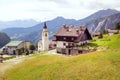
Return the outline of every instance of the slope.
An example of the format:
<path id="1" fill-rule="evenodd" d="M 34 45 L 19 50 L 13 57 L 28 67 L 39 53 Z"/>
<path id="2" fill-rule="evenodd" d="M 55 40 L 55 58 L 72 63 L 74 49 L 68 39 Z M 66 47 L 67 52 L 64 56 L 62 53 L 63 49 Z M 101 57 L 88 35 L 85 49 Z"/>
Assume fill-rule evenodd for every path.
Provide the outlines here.
<path id="1" fill-rule="evenodd" d="M 9 36 L 7 34 L 0 32 L 0 48 L 7 44 L 10 40 Z"/>
<path id="2" fill-rule="evenodd" d="M 77 22 L 75 23 L 78 25 L 83 25 L 89 22 L 90 21 L 98 19 L 112 15 L 119 13 L 120 12 L 114 9 L 107 9 L 105 10 L 100 10 L 96 12 L 85 18 L 80 20 Z"/>
<path id="3" fill-rule="evenodd" d="M 1 79 L 10 80 L 35 80 L 33 79 L 38 80 L 120 80 L 120 53 L 119 55 L 120 51 L 120 34 L 109 37 L 110 36 L 105 36 L 105 38 L 95 41 L 92 42 L 91 45 L 95 44 L 98 45 L 98 49 L 102 51 L 98 51 L 86 54 L 82 54 L 77 56 L 69 56 L 51 55 L 46 55 L 42 53 L 31 56 L 29 56 L 26 60 L 21 63 L 17 64 L 12 68 L 2 74 L 3 73 L 0 73 L 1 77 L 0 77 Z"/>
<path id="4" fill-rule="evenodd" d="M 87 26 L 90 32 L 93 33 L 91 32 L 103 31 L 105 29 L 114 29 L 115 28 L 115 24 L 120 21 L 120 13 L 116 13 L 118 14 L 115 14 L 105 17 L 102 18 L 89 21 L 87 24 L 84 25 Z"/>

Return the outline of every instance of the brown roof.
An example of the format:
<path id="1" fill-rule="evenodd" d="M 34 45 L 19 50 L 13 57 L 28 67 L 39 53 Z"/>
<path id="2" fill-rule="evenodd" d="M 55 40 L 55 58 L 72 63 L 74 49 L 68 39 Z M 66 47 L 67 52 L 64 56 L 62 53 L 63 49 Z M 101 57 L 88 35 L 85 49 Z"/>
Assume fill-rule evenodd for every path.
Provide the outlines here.
<path id="1" fill-rule="evenodd" d="M 60 41 L 73 42 L 78 42 L 88 40 L 92 40 L 92 38 L 87 28 L 82 26 L 83 27 L 75 27 L 71 26 L 73 27 L 69 27 L 65 25 L 62 27 L 61 28 L 54 36 L 53 41 Z"/>
<path id="2" fill-rule="evenodd" d="M 57 36 L 68 36 L 77 37 L 81 34 L 84 33 L 84 32 L 86 28 L 84 27 L 75 27 L 71 26 L 73 27 L 69 27 L 65 25 L 54 35 Z"/>
<path id="3" fill-rule="evenodd" d="M 98 36 L 102 33 L 98 32 L 96 32 L 92 34 L 94 35 L 92 36 Z"/>

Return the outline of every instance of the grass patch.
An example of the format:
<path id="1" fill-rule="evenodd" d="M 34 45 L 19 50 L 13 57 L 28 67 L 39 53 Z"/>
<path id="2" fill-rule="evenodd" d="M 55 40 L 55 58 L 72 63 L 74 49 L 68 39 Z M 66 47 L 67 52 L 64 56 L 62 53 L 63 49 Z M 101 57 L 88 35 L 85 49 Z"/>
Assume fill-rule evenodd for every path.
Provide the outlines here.
<path id="1" fill-rule="evenodd" d="M 97 41 L 93 41 L 91 44 L 91 46 L 98 46 L 98 48 L 107 48 L 109 45 L 109 48 L 105 50 L 99 51 L 94 52 L 86 54 L 82 54 L 77 56 L 67 56 L 49 55 L 41 55 L 46 53 L 47 52 L 40 54 L 36 54 L 32 56 L 29 56 L 26 60 L 21 63 L 18 64 L 3 74 L 0 78 L 0 79 L 11 80 L 120 80 L 120 43 L 120 34 L 112 36 L 107 36 L 104 38 Z M 107 40 L 110 39 L 110 41 Z"/>
<path id="2" fill-rule="evenodd" d="M 15 56 L 9 56 L 7 57 L 3 57 L 3 60 L 7 60 L 17 57 Z"/>

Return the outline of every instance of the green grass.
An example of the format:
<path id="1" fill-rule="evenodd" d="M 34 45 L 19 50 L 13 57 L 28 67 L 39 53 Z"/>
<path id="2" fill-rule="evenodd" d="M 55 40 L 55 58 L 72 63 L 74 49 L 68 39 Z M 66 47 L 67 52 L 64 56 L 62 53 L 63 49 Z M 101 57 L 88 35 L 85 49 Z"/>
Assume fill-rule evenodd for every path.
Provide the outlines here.
<path id="1" fill-rule="evenodd" d="M 4 57 L 3 60 L 8 60 L 16 57 L 14 56 L 7 56 L 9 57 Z"/>
<path id="2" fill-rule="evenodd" d="M 77 56 L 68 56 L 50 55 L 41 55 L 46 53 L 39 54 L 36 54 L 27 58 L 26 59 L 26 60 L 21 63 L 18 64 L 3 74 L 2 75 L 0 78 L 2 80 L 2 79 L 7 80 L 120 80 L 120 35 L 116 35 L 112 36 L 104 36 L 106 37 L 97 41 L 92 41 L 91 46 L 96 46 L 97 44 L 97 50 L 101 49 L 101 51 L 98 51 L 86 54 L 82 54 Z"/>

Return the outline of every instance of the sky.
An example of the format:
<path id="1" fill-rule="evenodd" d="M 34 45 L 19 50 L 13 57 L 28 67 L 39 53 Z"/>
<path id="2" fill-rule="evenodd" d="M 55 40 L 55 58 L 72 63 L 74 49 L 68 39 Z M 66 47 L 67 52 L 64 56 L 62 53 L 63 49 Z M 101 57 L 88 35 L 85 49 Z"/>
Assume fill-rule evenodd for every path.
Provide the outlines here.
<path id="1" fill-rule="evenodd" d="M 72 18 L 77 20 L 80 19 L 84 18 L 97 11 L 102 9 L 106 9 L 110 8 L 113 9 L 120 10 L 120 0 L 0 0 L 0 21 L 8 21 L 21 19 L 22 20 L 29 19 L 33 19 L 39 21 L 44 21 L 53 19 L 57 17 L 58 16 L 62 16 L 66 18 L 70 19 Z"/>

